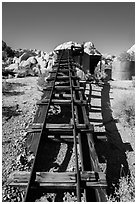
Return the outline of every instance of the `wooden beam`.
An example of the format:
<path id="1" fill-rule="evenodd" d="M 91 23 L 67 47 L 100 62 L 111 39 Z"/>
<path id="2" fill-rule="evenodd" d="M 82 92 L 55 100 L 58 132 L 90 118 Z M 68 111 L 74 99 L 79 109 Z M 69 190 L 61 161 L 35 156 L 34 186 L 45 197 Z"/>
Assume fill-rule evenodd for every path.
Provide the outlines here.
<path id="1" fill-rule="evenodd" d="M 57 80 L 69 80 L 71 78 L 68 76 L 57 76 Z M 51 77 L 46 79 L 48 80 L 46 81 L 51 81 L 55 80 L 55 77 Z M 75 80 L 80 79 L 76 76 L 71 76 L 72 79 L 77 79 Z"/>
<path id="2" fill-rule="evenodd" d="M 72 101 L 70 100 L 65 99 L 67 100 L 65 100 L 57 99 L 53 99 L 52 98 L 51 103 L 58 105 L 62 105 L 65 104 L 63 105 L 67 104 L 71 104 Z M 39 105 L 47 105 L 50 101 L 50 99 L 43 99 L 35 104 Z M 81 106 L 86 105 L 87 105 L 87 101 L 85 100 L 80 100 L 82 101 L 78 100 L 76 100 L 74 101 L 75 105 L 79 104 L 77 105 L 83 105 Z"/>
<path id="3" fill-rule="evenodd" d="M 47 128 L 49 132 L 53 132 L 57 133 L 55 132 L 59 133 L 59 132 L 61 133 L 65 131 L 66 132 L 72 132 L 73 130 L 73 125 L 71 124 L 55 124 L 47 123 L 46 125 L 45 132 Z M 34 123 L 28 128 L 27 132 L 30 133 L 41 132 L 43 125 L 43 123 Z M 89 128 L 85 125 L 87 124 L 77 124 L 77 128 L 79 131 L 86 130 L 84 131 L 89 131 L 87 128 Z M 91 129 L 90 131 L 91 132 Z"/>
<path id="4" fill-rule="evenodd" d="M 52 172 L 37 172 L 35 181 L 38 185 L 38 189 L 40 187 L 42 187 L 46 189 L 51 188 L 56 190 L 57 189 L 61 189 L 63 186 L 64 188 L 65 189 L 70 189 L 76 187 L 76 173 L 74 172 L 62 172 L 56 173 Z M 87 187 L 96 188 L 105 188 L 107 187 L 106 180 L 106 176 L 105 174 L 101 172 L 96 173 L 94 172 L 88 171 L 86 172 L 81 172 L 80 177 L 81 177 L 81 181 L 82 183 L 81 188 Z M 25 187 L 27 186 L 30 175 L 30 172 L 16 171 L 12 173 L 11 173 L 8 180 L 8 185 L 12 186 Z"/>
<path id="5" fill-rule="evenodd" d="M 61 124 L 47 123 L 46 126 L 47 129 L 60 129 L 58 128 L 63 129 L 67 129 L 65 128 L 69 129 L 72 129 L 73 127 L 73 125 L 71 124 Z M 43 127 L 43 123 L 33 123 L 31 126 L 32 130 L 34 128 L 35 129 L 42 128 Z M 86 127 L 86 125 L 84 124 L 77 124 L 77 128 L 80 129 L 85 129 Z"/>
<path id="6" fill-rule="evenodd" d="M 53 132 L 57 133 L 55 132 L 59 133 L 60 131 L 60 133 L 65 131 L 68 132 L 72 132 L 73 130 L 73 125 L 67 124 L 53 124 L 47 123 L 45 129 L 45 131 Z M 33 123 L 30 127 L 27 132 L 29 133 L 36 132 L 41 132 L 43 125 L 44 124 Z"/>
<path id="7" fill-rule="evenodd" d="M 52 103 L 60 105 L 61 104 L 71 104 L 71 100 L 64 100 L 52 99 L 51 102 Z M 44 99 L 36 103 L 38 105 L 47 105 L 50 101 L 50 99 Z"/>
<path id="8" fill-rule="evenodd" d="M 59 90 L 64 91 L 70 91 L 71 86 L 70 88 L 70 86 L 55 86 L 54 90 L 58 90 L 61 91 Z M 72 87 L 74 90 L 81 91 L 85 90 L 84 89 L 83 87 L 75 86 Z M 52 88 L 52 86 L 46 86 L 48 87 L 44 87 L 43 90 L 46 91 L 50 91 Z"/>

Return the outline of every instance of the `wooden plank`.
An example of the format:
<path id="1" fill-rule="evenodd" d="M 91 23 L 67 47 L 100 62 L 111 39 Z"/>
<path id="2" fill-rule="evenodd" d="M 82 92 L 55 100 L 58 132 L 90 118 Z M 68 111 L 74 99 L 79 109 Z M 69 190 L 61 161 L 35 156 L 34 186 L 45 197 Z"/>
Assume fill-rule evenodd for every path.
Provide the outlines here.
<path id="1" fill-rule="evenodd" d="M 71 86 L 70 88 L 70 86 L 55 86 L 55 88 L 53 89 L 58 90 L 62 90 L 66 91 L 70 90 Z M 85 89 L 83 87 L 75 86 L 71 87 L 73 88 L 75 90 L 82 91 Z M 48 91 L 52 89 L 52 86 L 46 86 L 48 87 L 44 87 L 43 90 L 45 91 L 49 90 Z"/>
<path id="2" fill-rule="evenodd" d="M 58 90 L 70 90 L 70 86 L 55 86 L 55 88 L 53 89 Z M 44 87 L 43 90 L 51 90 L 52 88 L 52 86 L 46 86 L 48 87 Z"/>
<path id="3" fill-rule="evenodd" d="M 69 77 L 67 76 L 57 76 L 57 80 L 69 80 Z M 51 77 L 46 79 L 48 80 L 46 81 L 50 81 L 55 80 L 55 77 Z"/>
<path id="4" fill-rule="evenodd" d="M 69 69 L 59 69 L 58 74 L 61 73 L 68 73 L 69 71 Z M 48 73 L 56 73 L 57 70 L 54 70 L 53 68 L 53 70 Z"/>
<path id="5" fill-rule="evenodd" d="M 74 126 L 71 124 L 61 124 L 47 123 L 46 126 L 46 128 L 53 129 L 58 129 L 56 128 L 60 129 L 58 128 L 63 129 L 72 129 Z M 32 130 L 34 128 L 35 129 L 39 129 L 40 127 L 40 130 L 43 126 L 43 123 L 33 123 L 31 126 Z M 77 124 L 77 128 L 79 129 L 83 129 L 87 128 L 85 124 Z"/>
<path id="6" fill-rule="evenodd" d="M 56 142 L 67 143 L 65 144 L 70 143 L 74 143 L 74 139 L 72 135 L 60 135 L 59 137 L 54 135 L 48 135 L 48 139 Z M 78 142 L 78 137 L 77 139 L 77 144 Z"/>
<path id="7" fill-rule="evenodd" d="M 55 132 L 59 133 L 59 132 L 61 133 L 65 131 L 69 133 L 73 131 L 73 127 L 74 127 L 72 124 L 55 124 L 47 123 L 46 126 L 45 132 L 47 128 L 49 132 L 53 132 L 57 133 Z M 43 125 L 43 123 L 34 123 L 28 128 L 27 132 L 30 133 L 41 132 Z M 84 131 L 88 132 L 90 131 L 91 133 L 91 130 L 86 129 L 89 128 L 84 124 L 77 124 L 77 127 L 76 128 L 79 130 L 77 131 L 82 131 L 86 130 Z"/>
<path id="8" fill-rule="evenodd" d="M 68 76 L 57 76 L 57 80 L 69 80 L 71 78 Z M 46 79 L 48 80 L 46 81 L 51 81 L 55 80 L 55 77 L 51 77 Z M 75 80 L 80 79 L 76 76 L 71 76 L 72 79 L 77 79 Z"/>
<path id="9" fill-rule="evenodd" d="M 106 132 L 95 132 L 94 131 L 93 136 L 97 137 L 97 139 L 106 140 L 107 140 Z"/>
<path id="10" fill-rule="evenodd" d="M 45 106 L 41 106 L 41 107 L 37 109 L 36 114 L 34 120 L 34 124 L 35 122 L 39 123 L 43 123 L 44 120 L 46 116 L 47 108 L 48 108 L 47 103 Z"/>
<path id="11" fill-rule="evenodd" d="M 45 172 L 37 172 L 35 182 L 39 184 L 38 187 L 50 188 L 48 187 L 58 189 L 63 187 L 71 188 L 75 186 L 76 184 L 76 173 L 74 172 L 61 172 L 57 173 Z M 84 186 L 95 188 L 100 188 L 100 187 L 104 188 L 107 186 L 106 181 L 106 176 L 105 174 L 101 172 L 97 173 L 96 174 L 98 174 L 98 179 L 96 179 L 95 173 L 95 172 L 81 172 L 81 180 Z M 22 187 L 22 186 L 26 187 L 27 186 L 30 175 L 30 173 L 21 171 L 22 172 L 16 171 L 10 175 L 10 176 L 8 180 L 8 185 L 14 186 L 18 186 Z"/>
<path id="12" fill-rule="evenodd" d="M 61 104 L 71 104 L 72 101 L 70 100 L 65 99 L 67 100 L 56 99 L 53 99 L 52 98 L 51 103 L 60 105 Z M 43 99 L 37 102 L 36 104 L 39 105 L 47 105 L 50 101 L 50 99 L 46 99 L 48 98 L 44 99 Z M 75 105 L 78 105 L 76 104 L 81 105 L 83 106 L 84 104 L 84 106 L 87 105 L 87 101 L 85 100 L 74 100 Z"/>
<path id="13" fill-rule="evenodd" d="M 59 105 L 62 104 L 66 105 L 64 104 L 71 104 L 71 100 L 64 100 L 52 99 L 51 103 Z M 49 103 L 50 99 L 44 99 L 36 103 L 38 105 L 47 105 Z"/>

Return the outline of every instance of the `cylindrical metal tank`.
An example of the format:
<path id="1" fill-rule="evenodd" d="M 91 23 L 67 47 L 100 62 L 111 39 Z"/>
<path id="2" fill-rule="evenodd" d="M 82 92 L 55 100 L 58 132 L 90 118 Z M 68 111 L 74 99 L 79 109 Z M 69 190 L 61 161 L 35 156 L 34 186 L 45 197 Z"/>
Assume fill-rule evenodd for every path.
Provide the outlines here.
<path id="1" fill-rule="evenodd" d="M 135 62 L 133 61 L 123 61 L 115 60 L 112 64 L 112 79 L 117 80 L 132 80 L 132 76 L 135 76 Z"/>

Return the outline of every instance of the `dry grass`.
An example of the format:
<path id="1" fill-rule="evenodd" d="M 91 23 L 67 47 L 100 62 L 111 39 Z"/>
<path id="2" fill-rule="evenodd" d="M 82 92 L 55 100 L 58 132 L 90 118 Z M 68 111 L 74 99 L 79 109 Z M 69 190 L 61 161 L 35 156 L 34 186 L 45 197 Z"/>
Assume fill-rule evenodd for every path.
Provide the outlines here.
<path id="1" fill-rule="evenodd" d="M 135 94 L 133 93 L 129 94 L 125 94 L 125 96 L 121 99 L 122 100 L 118 102 L 116 106 L 117 106 L 117 108 L 115 112 L 115 116 L 118 118 L 123 119 L 120 121 L 123 121 L 123 125 L 125 126 L 129 126 L 130 128 L 134 128 L 135 124 Z"/>
<path id="2" fill-rule="evenodd" d="M 135 153 L 134 151 L 130 152 L 127 151 L 126 154 L 130 172 L 129 176 L 121 177 L 119 181 L 119 188 L 115 188 L 115 196 L 110 196 L 108 199 L 109 202 L 134 202 L 135 200 Z M 116 107 L 115 113 L 115 117 L 119 118 L 119 119 L 123 126 L 124 127 L 128 129 L 132 132 L 132 136 L 131 141 L 133 148 L 135 145 L 135 131 L 134 133 L 135 127 L 135 94 L 133 93 L 127 93 L 124 98 L 123 96 L 122 99 L 117 102 Z"/>

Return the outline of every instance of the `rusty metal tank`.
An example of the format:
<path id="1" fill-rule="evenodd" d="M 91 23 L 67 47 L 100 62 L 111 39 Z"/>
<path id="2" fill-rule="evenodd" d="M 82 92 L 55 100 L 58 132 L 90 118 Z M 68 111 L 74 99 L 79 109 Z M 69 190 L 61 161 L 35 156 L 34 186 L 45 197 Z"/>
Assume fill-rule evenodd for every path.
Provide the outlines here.
<path id="1" fill-rule="evenodd" d="M 132 77 L 135 76 L 135 62 L 133 61 L 123 61 L 115 60 L 112 64 L 112 79 L 117 80 L 132 80 Z"/>

